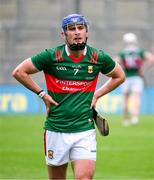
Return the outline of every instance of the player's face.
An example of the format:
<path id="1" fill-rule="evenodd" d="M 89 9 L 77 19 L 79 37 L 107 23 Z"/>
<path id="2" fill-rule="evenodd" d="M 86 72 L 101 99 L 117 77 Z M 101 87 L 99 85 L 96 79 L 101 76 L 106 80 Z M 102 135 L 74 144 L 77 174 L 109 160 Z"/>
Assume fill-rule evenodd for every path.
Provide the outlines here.
<path id="1" fill-rule="evenodd" d="M 66 30 L 66 34 L 65 34 L 67 42 L 70 44 L 76 44 L 86 42 L 86 39 L 88 35 L 86 28 L 87 27 L 83 24 L 75 24 L 68 26 Z"/>

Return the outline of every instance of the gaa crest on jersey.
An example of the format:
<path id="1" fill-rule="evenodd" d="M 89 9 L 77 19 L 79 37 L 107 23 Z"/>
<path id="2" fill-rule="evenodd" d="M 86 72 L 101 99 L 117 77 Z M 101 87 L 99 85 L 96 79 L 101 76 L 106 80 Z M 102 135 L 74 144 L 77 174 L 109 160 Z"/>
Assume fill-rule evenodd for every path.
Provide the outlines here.
<path id="1" fill-rule="evenodd" d="M 53 159 L 54 151 L 52 150 L 48 150 L 48 158 Z"/>
<path id="2" fill-rule="evenodd" d="M 89 74 L 93 73 L 93 66 L 88 66 L 88 73 L 91 73 Z"/>

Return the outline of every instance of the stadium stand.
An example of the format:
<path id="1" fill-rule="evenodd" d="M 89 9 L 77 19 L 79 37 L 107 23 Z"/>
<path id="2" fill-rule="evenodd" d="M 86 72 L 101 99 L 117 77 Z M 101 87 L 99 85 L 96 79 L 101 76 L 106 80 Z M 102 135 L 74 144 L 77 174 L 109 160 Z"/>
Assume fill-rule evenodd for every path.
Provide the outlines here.
<path id="1" fill-rule="evenodd" d="M 59 36 L 61 29 L 59 24 L 64 16 L 70 13 L 79 12 L 87 16 L 90 21 L 90 26 L 92 26 L 92 31 L 90 28 L 90 36 L 89 43 L 106 51 L 114 56 L 122 47 L 122 43 L 121 38 L 123 34 L 129 31 L 136 33 L 140 41 L 140 45 L 146 49 L 154 52 L 154 24 L 153 20 L 154 14 L 154 1 L 152 0 L 111 0 L 97 0 L 97 2 L 90 0 L 81 1 L 81 0 L 40 0 L 0 0 L 0 73 L 0 84 L 14 84 L 18 83 L 11 77 L 11 72 L 14 67 L 25 58 L 26 58 L 45 48 L 51 47 L 61 43 Z M 154 86 L 154 67 L 147 68 L 145 64 L 145 80 L 146 86 Z M 42 83 L 39 74 L 36 78 L 40 84 Z M 93 10 L 95 7 L 97 10 Z"/>

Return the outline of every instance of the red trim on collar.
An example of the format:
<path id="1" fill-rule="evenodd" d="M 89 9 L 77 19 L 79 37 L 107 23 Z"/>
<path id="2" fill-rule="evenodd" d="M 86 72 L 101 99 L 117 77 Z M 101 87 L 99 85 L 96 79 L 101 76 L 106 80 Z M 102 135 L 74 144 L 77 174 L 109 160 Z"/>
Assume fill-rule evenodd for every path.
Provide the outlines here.
<path id="1" fill-rule="evenodd" d="M 83 53 L 80 57 L 76 58 L 71 54 L 68 56 L 73 62 L 77 63 L 81 61 L 85 56 Z"/>

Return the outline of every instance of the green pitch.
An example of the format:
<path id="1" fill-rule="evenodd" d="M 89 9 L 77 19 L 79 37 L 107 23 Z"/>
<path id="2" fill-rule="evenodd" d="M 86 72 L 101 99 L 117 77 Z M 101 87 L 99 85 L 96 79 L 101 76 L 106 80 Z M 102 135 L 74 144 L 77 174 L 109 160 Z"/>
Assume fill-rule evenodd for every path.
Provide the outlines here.
<path id="1" fill-rule="evenodd" d="M 123 127 L 121 124 L 122 116 L 107 116 L 110 127 L 110 135 L 106 137 L 102 137 L 98 134 L 97 136 L 98 148 L 96 172 L 94 179 L 108 180 L 119 179 L 123 180 L 126 179 L 132 180 L 139 179 L 137 180 L 146 179 L 154 179 L 154 116 L 141 116 L 140 124 L 135 126 Z M 0 179 L 47 179 L 47 172 L 44 159 L 43 140 L 43 130 L 44 116 L 40 115 L 22 115 L 2 116 L 1 114 L 0 119 Z M 73 176 L 71 170 L 71 166 L 69 166 L 67 178 L 72 180 Z"/>

